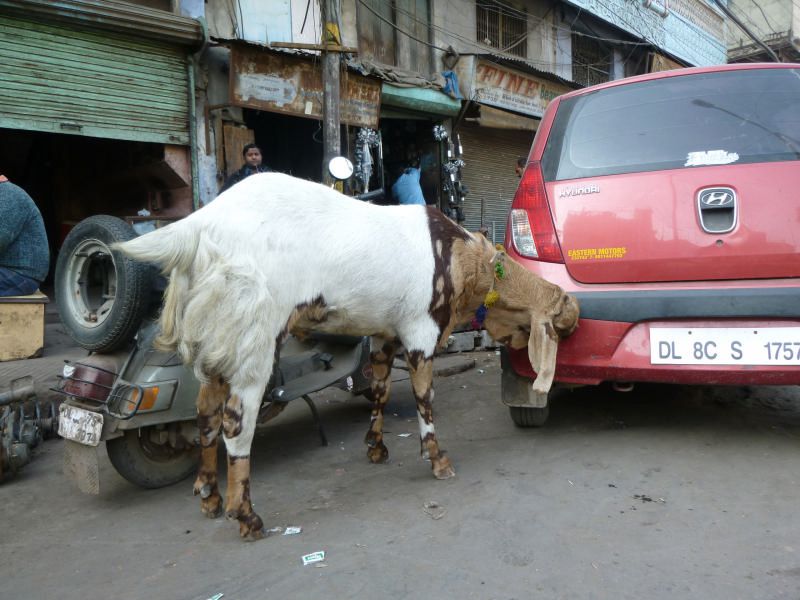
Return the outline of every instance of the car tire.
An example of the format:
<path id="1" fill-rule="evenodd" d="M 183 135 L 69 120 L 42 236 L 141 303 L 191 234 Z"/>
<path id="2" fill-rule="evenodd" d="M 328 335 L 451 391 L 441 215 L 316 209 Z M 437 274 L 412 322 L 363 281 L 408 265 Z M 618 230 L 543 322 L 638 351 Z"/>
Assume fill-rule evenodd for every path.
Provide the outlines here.
<path id="1" fill-rule="evenodd" d="M 118 218 L 105 215 L 96 215 L 83 220 L 72 229 L 65 239 L 58 256 L 55 273 L 55 292 L 57 307 L 63 325 L 73 340 L 85 349 L 96 352 L 110 352 L 119 348 L 131 340 L 153 300 L 152 291 L 155 270 L 153 266 L 133 261 L 110 247 L 115 243 L 133 239 L 137 235 L 129 224 Z"/>
<path id="2" fill-rule="evenodd" d="M 511 406 L 509 410 L 511 418 L 515 425 L 522 428 L 541 427 L 545 424 L 549 416 L 549 406 L 541 407 L 517 407 Z"/>
<path id="3" fill-rule="evenodd" d="M 501 348 L 500 354 L 501 358 L 501 396 L 504 403 L 508 405 L 511 418 L 516 426 L 526 428 L 543 426 L 549 417 L 549 404 L 558 386 L 554 383 L 548 395 L 548 405 L 543 407 L 515 406 L 513 404 L 523 404 L 529 398 L 529 389 L 532 384 L 532 380 L 517 374 L 511 365 L 506 348 Z"/>
<path id="4" fill-rule="evenodd" d="M 181 481 L 196 472 L 198 461 L 196 449 L 192 447 L 181 449 L 175 449 L 166 444 L 156 444 L 149 442 L 148 427 L 137 430 L 127 430 L 123 436 L 106 441 L 106 449 L 110 461 L 119 474 L 128 481 L 142 488 L 155 489 L 171 485 Z"/>

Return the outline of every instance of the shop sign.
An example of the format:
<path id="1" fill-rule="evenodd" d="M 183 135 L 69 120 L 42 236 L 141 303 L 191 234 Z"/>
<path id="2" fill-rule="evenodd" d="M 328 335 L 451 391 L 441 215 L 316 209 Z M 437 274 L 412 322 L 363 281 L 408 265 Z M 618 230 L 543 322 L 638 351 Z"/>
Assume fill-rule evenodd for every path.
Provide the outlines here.
<path id="1" fill-rule="evenodd" d="M 323 91 L 320 61 L 318 57 L 303 57 L 273 53 L 234 45 L 231 49 L 230 97 L 233 104 L 242 107 L 317 119 L 322 119 Z M 350 125 L 377 129 L 379 120 L 381 85 L 379 81 L 342 70 L 340 93 L 340 118 L 342 122 Z"/>
<path id="2" fill-rule="evenodd" d="M 538 117 L 542 116 L 547 105 L 556 97 L 572 90 L 572 88 L 483 60 L 477 62 L 474 81 L 477 102 Z"/>

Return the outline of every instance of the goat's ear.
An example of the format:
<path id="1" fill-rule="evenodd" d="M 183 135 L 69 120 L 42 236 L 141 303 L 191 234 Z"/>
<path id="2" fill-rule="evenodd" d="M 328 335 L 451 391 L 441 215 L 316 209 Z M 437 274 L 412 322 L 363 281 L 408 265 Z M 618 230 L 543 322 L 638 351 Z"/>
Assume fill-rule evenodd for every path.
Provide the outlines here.
<path id="1" fill-rule="evenodd" d="M 560 337 L 567 337 L 574 331 L 578 324 L 580 310 L 578 300 L 573 296 L 563 292 L 552 319 L 553 326 Z"/>
<path id="2" fill-rule="evenodd" d="M 531 329 L 528 344 L 528 354 L 531 365 L 537 376 L 532 387 L 538 394 L 548 394 L 554 377 L 557 350 L 559 337 L 549 319 L 542 319 L 540 315 L 533 314 L 531 322 Z"/>

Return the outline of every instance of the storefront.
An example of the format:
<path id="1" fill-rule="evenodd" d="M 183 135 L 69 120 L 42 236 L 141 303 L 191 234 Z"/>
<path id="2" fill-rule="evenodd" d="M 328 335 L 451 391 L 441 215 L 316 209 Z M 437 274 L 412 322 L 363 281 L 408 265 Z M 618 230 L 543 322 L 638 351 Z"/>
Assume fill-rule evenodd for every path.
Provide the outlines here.
<path id="1" fill-rule="evenodd" d="M 192 74 L 189 69 L 189 55 L 202 46 L 205 35 L 199 22 L 170 13 L 125 3 L 101 3 L 79 0 L 57 3 L 46 3 L 22 0 L 11 6 L 0 2 L 0 61 L 3 73 L 0 103 L 0 170 L 31 194 L 42 212 L 54 253 L 71 224 L 92 214 L 103 213 L 126 217 L 144 210 L 164 218 L 183 216 L 192 210 L 192 164 L 191 160 Z"/>
<path id="2" fill-rule="evenodd" d="M 463 117 L 455 127 L 462 144 L 464 155 L 463 179 L 469 190 L 464 203 L 465 226 L 473 231 L 485 226 L 491 239 L 498 243 L 503 242 L 509 209 L 519 182 L 515 172 L 517 158 L 528 156 L 535 133 L 546 106 L 554 97 L 572 90 L 575 86 L 563 80 L 556 81 L 545 78 L 544 74 L 533 74 L 478 56 L 462 57 L 457 69 L 471 100 Z"/>
<path id="3" fill-rule="evenodd" d="M 497 243 L 503 243 L 509 209 L 519 182 L 515 172 L 517 157 L 526 157 L 529 153 L 534 134 L 532 130 L 520 130 L 483 126 L 473 123 L 467 123 L 458 129 L 464 152 L 465 166 L 463 170 L 463 179 L 468 188 L 468 192 L 464 205 L 465 221 L 463 226 L 472 231 L 476 231 L 481 227 L 486 227 L 491 240 Z"/>
<path id="4" fill-rule="evenodd" d="M 387 192 L 406 167 L 418 161 L 421 172 L 420 182 L 426 202 L 446 210 L 448 202 L 443 185 L 446 174 L 442 168 L 446 161 L 446 142 L 438 132 L 446 130 L 445 126 L 460 110 L 462 103 L 434 88 L 404 87 L 383 83 L 380 130 L 383 146 L 383 162 Z M 393 202 L 391 195 L 387 194 L 387 201 Z"/>
<path id="5" fill-rule="evenodd" d="M 228 41 L 224 44 L 229 50 L 229 73 L 225 98 L 210 106 L 210 127 L 215 131 L 219 184 L 243 165 L 242 146 L 251 142 L 258 144 L 263 153 L 263 163 L 271 169 L 320 182 L 322 173 L 323 144 L 321 123 L 323 94 L 320 63 L 317 56 L 276 51 L 241 42 Z M 352 157 L 354 132 L 361 128 L 378 129 L 381 86 L 379 81 L 344 70 L 341 77 L 340 106 L 342 127 L 341 152 Z"/>

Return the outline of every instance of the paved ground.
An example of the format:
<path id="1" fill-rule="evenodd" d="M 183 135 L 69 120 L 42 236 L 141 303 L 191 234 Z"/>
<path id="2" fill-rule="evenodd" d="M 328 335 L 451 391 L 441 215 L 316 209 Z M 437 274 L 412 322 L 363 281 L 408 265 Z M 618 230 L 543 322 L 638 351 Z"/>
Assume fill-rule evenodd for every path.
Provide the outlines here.
<path id="1" fill-rule="evenodd" d="M 418 440 L 398 435 L 417 431 L 414 407 L 407 380 L 397 383 L 386 430 L 391 458 L 389 465 L 368 465 L 362 440 L 368 424 L 367 405 L 338 391 L 317 395 L 331 445 L 321 448 L 305 405 L 296 404 L 259 434 L 254 445 L 253 500 L 268 526 L 303 526 L 300 536 L 276 536 L 254 543 L 240 542 L 235 524 L 202 518 L 189 481 L 165 489 L 145 492 L 128 484 L 104 464 L 105 488 L 99 497 L 81 496 L 60 473 L 62 442 L 50 440 L 16 479 L 0 486 L 0 596 L 4 598 L 159 598 L 204 600 L 222 592 L 224 600 L 273 598 L 332 599 L 360 597 L 520 599 L 527 598 L 800 598 L 800 521 L 796 516 L 800 465 L 800 395 L 793 388 L 715 390 L 648 386 L 623 395 L 601 390 L 579 390 L 553 407 L 547 428 L 536 430 L 516 429 L 498 400 L 499 368 L 495 353 L 475 353 L 479 368 L 437 380 L 437 430 L 459 473 L 453 481 L 435 481 L 418 455 Z M 301 555 L 325 550 L 324 564 L 302 567 Z M 441 508 L 424 509 L 432 501 Z"/>

